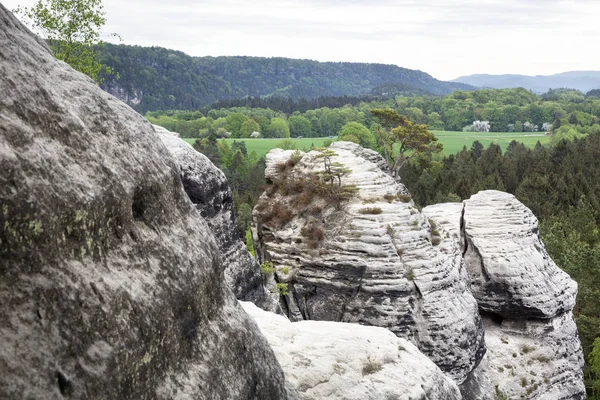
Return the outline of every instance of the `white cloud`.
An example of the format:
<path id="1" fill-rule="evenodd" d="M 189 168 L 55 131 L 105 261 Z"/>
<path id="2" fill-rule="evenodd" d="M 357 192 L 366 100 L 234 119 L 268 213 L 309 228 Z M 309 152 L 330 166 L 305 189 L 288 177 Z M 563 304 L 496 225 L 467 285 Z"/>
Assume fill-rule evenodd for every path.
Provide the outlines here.
<path id="1" fill-rule="evenodd" d="M 119 33 L 127 44 L 152 45 L 177 49 L 196 56 L 219 55 L 276 56 L 313 59 L 324 61 L 382 62 L 425 71 L 442 80 L 474 73 L 505 73 L 548 74 L 570 70 L 598 69 L 600 57 L 593 48 L 600 37 L 600 27 L 594 19 L 600 14 L 600 2 L 588 0 L 420 0 L 388 1 L 342 0 L 256 0 L 252 2 L 229 0 L 208 0 L 201 3 L 188 0 L 173 0 L 168 4 L 161 0 L 104 0 L 108 22 L 105 31 Z M 8 8 L 14 8 L 20 1 L 11 0 L 4 3 Z M 23 0 L 19 3 L 32 4 L 32 0 Z"/>

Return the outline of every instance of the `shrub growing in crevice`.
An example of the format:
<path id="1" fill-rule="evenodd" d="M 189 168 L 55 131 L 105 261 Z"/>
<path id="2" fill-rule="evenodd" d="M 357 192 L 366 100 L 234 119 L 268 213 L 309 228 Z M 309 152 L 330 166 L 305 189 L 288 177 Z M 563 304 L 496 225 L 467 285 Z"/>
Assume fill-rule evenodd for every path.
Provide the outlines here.
<path id="1" fill-rule="evenodd" d="M 377 215 L 382 213 L 382 209 L 378 207 L 368 207 L 359 210 L 359 213 L 364 214 L 366 214 Z"/>

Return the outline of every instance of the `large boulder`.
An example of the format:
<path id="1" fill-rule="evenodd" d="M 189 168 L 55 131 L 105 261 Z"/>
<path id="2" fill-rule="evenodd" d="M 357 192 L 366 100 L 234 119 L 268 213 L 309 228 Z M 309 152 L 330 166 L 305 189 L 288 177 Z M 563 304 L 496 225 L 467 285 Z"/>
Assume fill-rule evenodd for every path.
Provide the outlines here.
<path id="1" fill-rule="evenodd" d="M 533 213 L 511 194 L 490 190 L 481 192 L 465 201 L 464 216 L 465 259 L 471 283 L 471 289 L 482 310 L 500 315 L 507 318 L 516 317 L 520 318 L 527 317 L 547 319 L 572 310 L 575 304 L 577 285 L 568 275 L 557 267 L 546 251 L 539 237 L 537 220 Z"/>
<path id="2" fill-rule="evenodd" d="M 233 196 L 227 180 L 224 173 L 215 166 L 207 157 L 193 149 L 189 144 L 164 128 L 155 127 L 163 143 L 179 167 L 179 173 L 185 190 L 189 197 L 208 224 L 217 240 L 225 268 L 225 281 L 238 300 L 250 301 L 264 309 L 271 310 L 279 310 L 280 308 L 270 292 L 265 287 L 263 276 L 259 265 L 255 258 L 251 256 L 238 234 L 234 212 Z"/>
<path id="3" fill-rule="evenodd" d="M 463 382 L 485 353 L 481 320 L 477 311 L 477 303 L 469 290 L 468 279 L 462 260 L 462 250 L 456 238 L 441 236 L 414 204 L 401 185 L 382 169 L 382 158 L 375 153 L 350 142 L 336 142 L 328 148 L 335 153 L 327 157 L 327 152 L 314 151 L 306 153 L 275 149 L 267 155 L 266 178 L 270 185 L 257 204 L 254 214 L 260 239 L 257 248 L 262 259 L 274 262 L 276 278 L 282 289 L 284 308 L 292 320 L 322 320 L 359 323 L 387 328 L 399 336 L 408 339 L 458 382 Z M 335 168 L 338 163 L 350 169 L 341 179 L 343 186 L 354 185 L 356 192 L 346 200 L 337 201 L 334 195 L 339 183 L 319 183 L 318 175 L 323 176 L 326 161 Z"/>
<path id="4" fill-rule="evenodd" d="M 284 370 L 289 382 L 299 392 L 301 399 L 360 400 L 387 400 L 391 399 L 432 400 L 460 400 L 461 395 L 454 381 L 444 375 L 440 369 L 417 349 L 412 343 L 397 337 L 387 329 L 335 322 L 319 321 L 309 321 L 291 322 L 283 316 L 261 310 L 252 303 L 242 303 L 245 310 L 253 317 L 268 340 Z"/>
<path id="5" fill-rule="evenodd" d="M 93 81 L 50 56 L 48 49 L 0 4 L 0 192 L 0 399 L 38 398 L 135 399 L 287 399 L 283 372 L 256 325 L 247 317 L 224 282 L 224 269 L 215 238 L 184 192 L 177 167 L 149 123 L 124 104 L 99 89 Z"/>
<path id="6" fill-rule="evenodd" d="M 488 351 L 481 363 L 461 387 L 465 400 L 506 398 L 533 399 L 585 399 L 582 371 L 583 357 L 572 313 L 577 289 L 576 283 L 553 263 L 539 237 L 537 220 L 531 211 L 510 194 L 490 190 L 480 192 L 462 203 L 440 204 L 424 208 L 422 212 L 435 222 L 441 234 L 459 238 L 464 254 L 464 261 L 473 293 L 478 302 L 485 327 L 485 340 Z"/>

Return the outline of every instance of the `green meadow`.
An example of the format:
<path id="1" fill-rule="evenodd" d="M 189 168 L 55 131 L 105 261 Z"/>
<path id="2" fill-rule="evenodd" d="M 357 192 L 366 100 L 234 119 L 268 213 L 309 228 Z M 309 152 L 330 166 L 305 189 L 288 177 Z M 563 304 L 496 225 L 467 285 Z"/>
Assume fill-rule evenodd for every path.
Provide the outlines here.
<path id="1" fill-rule="evenodd" d="M 224 139 L 231 145 L 234 140 L 246 142 L 246 147 L 249 154 L 254 150 L 259 158 L 277 146 L 283 139 L 279 138 L 275 139 L 241 139 Z M 317 147 L 322 147 L 325 141 L 330 140 L 336 140 L 325 137 L 321 138 L 307 138 L 297 139 L 293 138 L 291 139 L 295 144 L 297 149 L 304 150 L 310 150 L 311 144 Z M 191 139 L 183 139 L 192 145 L 196 139 Z"/>
<path id="2" fill-rule="evenodd" d="M 462 132 L 440 131 L 432 131 L 443 145 L 445 155 L 453 154 L 462 150 L 463 146 L 470 148 L 473 142 L 477 140 L 486 148 L 493 142 L 499 145 L 504 152 L 511 141 L 515 140 L 522 143 L 528 147 L 533 148 L 538 141 L 543 145 L 548 145 L 550 142 L 550 136 L 546 136 L 544 133 L 534 132 L 515 133 L 497 132 L 481 133 L 483 132 Z"/>
<path id="3" fill-rule="evenodd" d="M 460 151 L 465 146 L 469 149 L 473 142 L 477 140 L 486 148 L 493 142 L 500 145 L 504 152 L 511 141 L 515 140 L 524 144 L 529 147 L 533 148 L 539 140 L 542 145 L 546 145 L 550 143 L 550 136 L 535 132 L 519 133 L 496 133 L 466 132 L 432 131 L 444 146 L 444 154 L 449 155 Z M 234 140 L 246 142 L 246 146 L 249 153 L 253 151 L 260 157 L 267 153 L 277 145 L 283 139 L 225 139 L 230 145 Z M 321 138 L 312 138 L 290 139 L 296 143 L 296 148 L 303 150 L 308 149 L 313 145 L 317 147 L 323 146 L 324 142 L 331 139 L 325 137 Z M 192 145 L 197 139 L 183 139 Z"/>

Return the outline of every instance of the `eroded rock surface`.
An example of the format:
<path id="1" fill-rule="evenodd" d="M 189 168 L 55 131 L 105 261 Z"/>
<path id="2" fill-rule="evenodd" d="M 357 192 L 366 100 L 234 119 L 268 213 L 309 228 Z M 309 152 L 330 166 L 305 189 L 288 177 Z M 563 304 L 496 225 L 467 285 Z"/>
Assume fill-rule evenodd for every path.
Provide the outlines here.
<path id="1" fill-rule="evenodd" d="M 387 329 L 334 322 L 318 321 L 291 322 L 283 316 L 263 311 L 251 303 L 242 303 L 243 307 L 255 320 L 272 347 L 291 385 L 296 388 L 302 399 L 377 400 L 399 399 L 408 400 L 446 400 L 461 399 L 460 393 L 455 383 L 443 374 L 441 370 L 415 347 L 412 343 L 397 337 Z"/>
<path id="2" fill-rule="evenodd" d="M 178 170 L 150 124 L 124 104 L 99 89 L 90 79 L 53 58 L 45 47 L 0 4 L 0 182 L 0 397 L 4 399 L 286 399 L 284 375 L 265 339 L 225 286 L 219 249 L 209 227 L 194 208 L 182 188 Z"/>
<path id="3" fill-rule="evenodd" d="M 548 255 L 538 235 L 537 218 L 511 194 L 495 191 L 482 191 L 463 203 L 441 204 L 424 208 L 423 213 L 433 220 L 443 234 L 460 238 L 472 291 L 479 304 L 484 319 L 487 353 L 482 362 L 461 388 L 464 399 L 584 399 L 585 395 L 582 372 L 583 360 L 581 348 L 572 314 L 576 293 L 576 283 L 557 267 Z"/>
<path id="4" fill-rule="evenodd" d="M 577 285 L 568 275 L 556 266 L 546 251 L 539 237 L 536 216 L 511 194 L 491 190 L 480 192 L 465 201 L 464 226 L 466 245 L 465 261 L 467 265 L 471 283 L 471 289 L 482 310 L 499 314 L 504 317 L 533 318 L 550 318 L 573 309 L 577 290 Z"/>
<path id="5" fill-rule="evenodd" d="M 262 256 L 275 264 L 277 281 L 287 286 L 288 295 L 284 296 L 287 312 L 292 320 L 308 319 L 353 322 L 387 328 L 399 336 L 411 341 L 443 370 L 459 382 L 463 381 L 484 354 L 483 331 L 475 300 L 469 290 L 460 247 L 455 237 L 442 237 L 416 208 L 402 186 L 380 168 L 381 158 L 353 143 L 337 142 L 330 147 L 337 155 L 331 157 L 331 163 L 341 163 L 352 171 L 341 178 L 344 185 L 356 185 L 357 193 L 339 206 L 327 194 L 317 195 L 324 189 L 315 182 L 315 175 L 324 169 L 324 158 L 316 151 L 306 154 L 276 149 L 267 154 L 266 178 L 273 184 L 261 197 L 254 213 L 258 226 Z"/>
<path id="6" fill-rule="evenodd" d="M 460 386 L 464 399 L 522 398 L 527 399 L 581 399 L 584 394 L 581 350 L 571 312 L 575 302 L 576 284 L 551 261 L 539 237 L 536 217 L 510 194 L 486 190 L 461 203 L 435 205 L 418 211 L 402 189 L 382 168 L 380 157 L 353 144 L 337 142 L 330 147 L 336 154 L 314 151 L 307 154 L 276 150 L 268 154 L 266 175 L 271 186 L 262 196 L 254 212 L 263 258 L 274 261 L 276 281 L 286 286 L 282 298 L 292 320 L 332 320 L 384 327 L 413 343 Z M 337 190 L 348 195 L 339 202 L 331 193 L 339 183 L 338 176 L 344 185 L 354 185 L 356 190 Z M 324 179 L 328 176 L 334 176 L 333 186 Z"/>
<path id="7" fill-rule="evenodd" d="M 225 268 L 225 277 L 227 285 L 231 288 L 238 300 L 250 301 L 264 309 L 273 311 L 280 308 L 277 301 L 273 299 L 272 294 L 265 288 L 260 267 L 255 258 L 251 256 L 238 235 L 235 220 L 233 196 L 224 173 L 216 167 L 207 157 L 193 149 L 189 144 L 168 130 L 155 126 L 163 143 L 179 167 L 179 172 L 185 191 L 203 217 L 208 223 L 217 240 Z"/>

